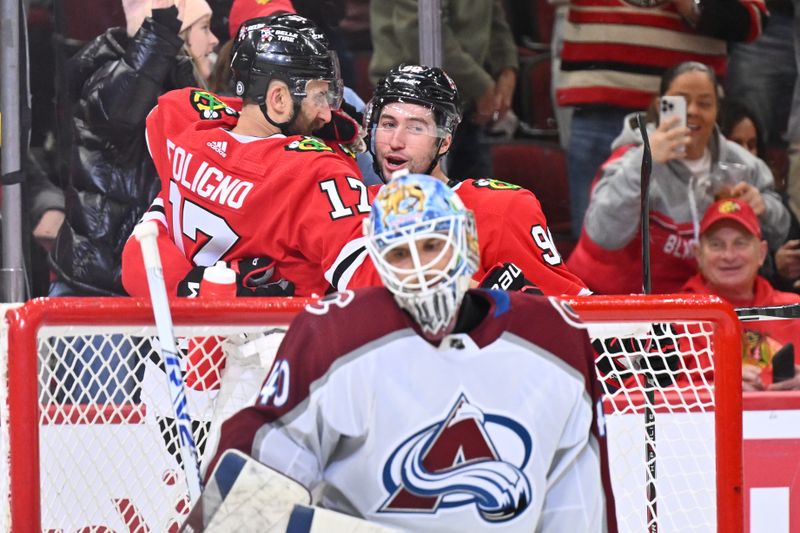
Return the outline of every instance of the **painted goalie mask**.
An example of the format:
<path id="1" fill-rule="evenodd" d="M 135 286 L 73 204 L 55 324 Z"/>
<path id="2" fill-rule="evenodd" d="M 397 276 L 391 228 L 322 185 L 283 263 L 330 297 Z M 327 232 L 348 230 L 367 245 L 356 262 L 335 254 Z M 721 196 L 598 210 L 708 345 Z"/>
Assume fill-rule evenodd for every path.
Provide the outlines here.
<path id="1" fill-rule="evenodd" d="M 368 251 L 385 285 L 393 294 L 399 306 L 411 315 L 427 336 L 437 338 L 449 333 L 455 322 L 458 310 L 471 278 L 478 268 L 479 254 L 476 229 L 472 212 L 465 208 L 458 196 L 443 183 L 433 177 L 421 174 L 408 174 L 396 178 L 382 187 L 373 204 L 370 216 L 364 223 Z"/>

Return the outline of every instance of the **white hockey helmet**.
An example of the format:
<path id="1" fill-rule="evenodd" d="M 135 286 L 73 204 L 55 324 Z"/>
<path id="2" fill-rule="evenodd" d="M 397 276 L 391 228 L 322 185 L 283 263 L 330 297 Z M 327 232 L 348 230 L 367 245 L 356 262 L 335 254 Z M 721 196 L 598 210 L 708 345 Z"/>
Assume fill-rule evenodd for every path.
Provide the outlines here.
<path id="1" fill-rule="evenodd" d="M 473 215 L 450 188 L 435 178 L 422 174 L 408 174 L 396 178 L 382 187 L 373 204 L 370 217 L 364 221 L 368 251 L 385 285 L 393 294 L 399 306 L 408 312 L 420 326 L 423 332 L 433 338 L 444 336 L 451 330 L 464 294 L 468 290 L 471 277 L 477 270 L 479 258 L 477 235 Z"/>

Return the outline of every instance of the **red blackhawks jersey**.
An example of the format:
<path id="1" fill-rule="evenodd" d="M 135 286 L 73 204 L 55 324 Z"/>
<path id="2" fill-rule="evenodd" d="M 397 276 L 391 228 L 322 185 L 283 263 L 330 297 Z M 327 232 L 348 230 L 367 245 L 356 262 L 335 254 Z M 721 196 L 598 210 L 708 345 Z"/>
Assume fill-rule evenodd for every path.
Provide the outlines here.
<path id="1" fill-rule="evenodd" d="M 241 411 L 223 425 L 219 451 L 237 448 L 311 488 L 320 488 L 322 506 L 411 532 L 504 532 L 563 531 L 597 532 L 616 529 L 606 462 L 604 428 L 597 416 L 601 390 L 594 377 L 593 354 L 586 331 L 575 327 L 563 316 L 571 311 L 555 299 L 499 291 L 473 290 L 465 298 L 483 301 L 489 310 L 471 332 L 450 334 L 436 347 L 420 336 L 412 319 L 398 308 L 387 289 L 371 288 L 333 294 L 310 306 L 294 320 L 277 353 L 276 360 L 254 406 Z"/>
<path id="2" fill-rule="evenodd" d="M 146 135 L 150 153 L 161 178 L 162 190 L 145 217 L 159 221 L 161 228 L 159 243 L 167 288 L 173 295 L 178 282 L 195 266 L 211 266 L 217 261 L 267 256 L 275 260 L 280 276 L 294 282 L 297 296 L 322 295 L 331 287 L 341 290 L 351 286 L 380 285 L 380 279 L 367 257 L 362 230 L 362 220 L 370 211 L 371 197 L 361 179 L 355 159 L 313 137 L 275 135 L 268 138 L 245 137 L 229 131 L 237 124 L 241 101 L 233 98 L 221 98 L 205 91 L 188 88 L 163 94 L 147 119 Z M 132 238 L 125 247 L 123 259 L 123 282 L 130 295 L 145 295 L 147 291 L 138 243 Z"/>
<path id="3" fill-rule="evenodd" d="M 480 280 L 498 263 L 511 262 L 521 269 L 528 280 L 532 282 L 547 296 L 589 294 L 588 290 L 580 278 L 568 270 L 554 243 L 539 201 L 533 193 L 519 186 L 492 179 L 466 179 L 453 188 L 467 208 L 474 212 L 480 248 L 480 264 L 474 278 Z"/>

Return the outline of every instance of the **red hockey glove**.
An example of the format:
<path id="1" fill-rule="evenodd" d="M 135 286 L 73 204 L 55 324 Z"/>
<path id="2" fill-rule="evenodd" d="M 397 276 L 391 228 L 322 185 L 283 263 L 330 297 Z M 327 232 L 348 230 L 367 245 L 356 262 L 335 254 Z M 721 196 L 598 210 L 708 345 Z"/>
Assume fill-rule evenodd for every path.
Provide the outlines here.
<path id="1" fill-rule="evenodd" d="M 359 137 L 359 126 L 357 122 L 345 112 L 340 110 L 331 111 L 331 121 L 319 129 L 313 132 L 315 136 L 327 141 L 332 141 L 343 144 L 352 145 Z"/>
<path id="2" fill-rule="evenodd" d="M 504 263 L 498 263 L 483 277 L 479 283 L 479 287 L 509 291 L 517 291 L 531 294 L 542 295 L 543 293 L 535 284 L 525 278 L 521 270 L 513 263 L 508 262 Z"/>

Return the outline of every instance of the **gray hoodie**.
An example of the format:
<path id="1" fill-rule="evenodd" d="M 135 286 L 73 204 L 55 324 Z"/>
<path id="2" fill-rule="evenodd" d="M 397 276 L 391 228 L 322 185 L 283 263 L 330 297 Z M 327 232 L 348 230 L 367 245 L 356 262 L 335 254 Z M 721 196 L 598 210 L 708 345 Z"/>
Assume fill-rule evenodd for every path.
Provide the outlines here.
<path id="1" fill-rule="evenodd" d="M 613 150 L 628 144 L 636 145 L 618 158 L 606 164 L 592 194 L 584 222 L 587 235 L 602 248 L 613 250 L 625 247 L 636 235 L 640 225 L 641 164 L 643 151 L 641 135 L 631 114 L 626 119 L 621 133 L 612 144 Z M 714 200 L 709 182 L 700 182 L 680 160 L 672 160 L 664 165 L 653 161 L 649 195 L 651 219 L 654 215 L 678 224 L 691 223 L 694 228 L 694 237 L 698 236 L 699 224 L 704 212 Z M 712 170 L 719 162 L 739 163 L 745 166 L 745 180 L 759 189 L 766 207 L 765 212 L 759 217 L 763 235 L 773 251 L 785 242 L 790 223 L 789 213 L 774 188 L 773 176 L 765 163 L 737 144 L 727 140 L 717 131 L 710 143 Z M 654 130 L 655 124 L 648 124 L 648 133 Z"/>

